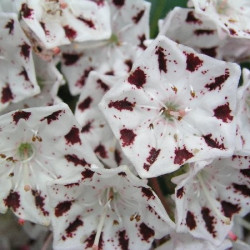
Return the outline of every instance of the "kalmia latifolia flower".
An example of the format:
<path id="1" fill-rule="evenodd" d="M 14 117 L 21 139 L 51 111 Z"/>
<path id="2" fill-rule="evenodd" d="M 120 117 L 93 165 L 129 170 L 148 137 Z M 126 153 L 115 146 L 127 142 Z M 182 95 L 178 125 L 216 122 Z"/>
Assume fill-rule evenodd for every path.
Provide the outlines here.
<path id="1" fill-rule="evenodd" d="M 18 19 L 16 14 L 12 13 L 7 14 L 5 13 L 0 13 L 0 68 L 1 72 L 0 77 L 0 111 L 4 109 L 11 103 L 16 103 L 39 93 L 40 89 L 37 83 L 30 43 L 20 26 Z"/>
<path id="2" fill-rule="evenodd" d="M 250 212 L 250 194 L 249 169 L 250 157 L 244 156 L 234 155 L 229 158 L 221 158 L 208 162 L 196 162 L 187 166 L 187 173 L 174 178 L 173 182 L 177 184 L 175 191 L 176 216 L 177 232 L 184 232 L 189 233 L 193 236 L 198 238 L 207 240 L 216 245 L 220 245 L 232 228 L 234 215 L 239 214 L 242 216 Z"/>
<path id="3" fill-rule="evenodd" d="M 1 190 L 0 199 L 0 212 L 4 214 L 9 207 L 19 218 L 41 224 L 48 225 L 50 221 L 50 209 L 46 185 L 48 181 L 54 180 L 65 176 L 78 175 L 82 172 L 81 168 L 92 163 L 99 164 L 94 154 L 80 135 L 80 130 L 76 121 L 72 113 L 66 104 L 62 103 L 54 106 L 33 108 L 14 111 L 1 116 L 0 119 L 0 173 L 1 179 L 0 186 Z"/>
<path id="4" fill-rule="evenodd" d="M 220 61 L 198 53 L 187 47 L 177 44 L 163 36 L 159 36 L 141 55 L 135 62 L 127 79 L 122 79 L 103 97 L 100 107 L 108 121 L 115 135 L 119 140 L 123 150 L 135 167 L 141 177 L 151 177 L 172 172 L 187 162 L 208 159 L 218 156 L 229 156 L 233 153 L 236 127 L 234 119 L 236 103 L 236 92 L 240 75 L 240 67 L 236 64 Z"/>
<path id="5" fill-rule="evenodd" d="M 93 165 L 83 169 L 80 177 L 63 179 L 52 182 L 49 186 L 49 194 L 51 198 L 51 204 L 53 208 L 52 217 L 52 225 L 54 233 L 54 242 L 53 246 L 55 250 L 62 249 L 107 249 L 149 249 L 154 239 L 158 239 L 169 233 L 174 227 L 174 223 L 171 221 L 159 199 L 149 186 L 147 186 L 145 181 L 138 178 L 131 173 L 126 165 L 111 169 L 98 168 Z"/>

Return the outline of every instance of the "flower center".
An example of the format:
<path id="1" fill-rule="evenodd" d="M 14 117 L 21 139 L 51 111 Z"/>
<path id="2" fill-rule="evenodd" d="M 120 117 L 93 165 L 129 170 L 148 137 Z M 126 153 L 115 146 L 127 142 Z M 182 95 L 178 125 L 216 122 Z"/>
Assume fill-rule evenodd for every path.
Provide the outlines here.
<path id="1" fill-rule="evenodd" d="M 35 151 L 33 145 L 31 143 L 27 143 L 28 142 L 24 143 L 21 143 L 18 148 L 17 151 L 18 151 L 17 153 L 19 157 L 22 162 L 26 162 L 30 161 L 33 157 L 35 153 Z"/>
<path id="2" fill-rule="evenodd" d="M 175 119 L 180 120 L 183 118 L 186 113 L 185 110 L 180 110 L 179 106 L 176 104 L 172 102 L 170 102 L 165 104 L 165 107 L 161 108 L 160 111 L 161 115 L 163 115 L 166 120 L 173 122 Z"/>
<path id="3" fill-rule="evenodd" d="M 43 8 L 45 15 L 45 19 L 49 17 L 54 19 L 55 17 L 55 16 L 59 18 L 62 14 L 63 10 L 64 9 L 68 6 L 67 5 L 63 0 L 45 0 L 43 4 Z"/>
<path id="4" fill-rule="evenodd" d="M 216 9 L 219 14 L 225 14 L 228 8 L 228 5 L 227 0 L 217 0 L 215 4 L 216 5 Z"/>
<path id="5" fill-rule="evenodd" d="M 117 35 L 116 34 L 112 34 L 110 38 L 109 37 L 109 42 L 114 44 L 118 46 L 120 45 L 120 42 Z"/>

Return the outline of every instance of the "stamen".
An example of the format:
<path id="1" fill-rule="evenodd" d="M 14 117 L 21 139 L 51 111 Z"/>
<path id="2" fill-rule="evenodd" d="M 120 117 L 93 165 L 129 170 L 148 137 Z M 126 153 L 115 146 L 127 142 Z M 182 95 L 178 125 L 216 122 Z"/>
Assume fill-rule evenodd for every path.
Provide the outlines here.
<path id="1" fill-rule="evenodd" d="M 230 223 L 230 218 L 227 217 L 223 215 L 215 205 L 213 198 L 211 197 L 207 188 L 200 173 L 199 174 L 198 172 L 197 177 L 200 183 L 206 198 L 212 209 L 216 214 L 225 224 L 229 225 Z"/>

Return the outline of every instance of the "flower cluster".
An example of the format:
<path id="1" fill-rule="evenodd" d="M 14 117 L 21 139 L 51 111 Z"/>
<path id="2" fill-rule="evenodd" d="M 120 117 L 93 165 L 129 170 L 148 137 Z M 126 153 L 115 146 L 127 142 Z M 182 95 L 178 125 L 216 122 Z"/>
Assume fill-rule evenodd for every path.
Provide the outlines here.
<path id="1" fill-rule="evenodd" d="M 242 233 L 243 227 L 250 228 L 246 217 L 250 210 L 250 70 L 241 63 L 250 63 L 250 2 L 246 0 L 189 0 L 186 8 L 175 7 L 159 23 L 159 34 L 150 40 L 149 31 L 150 3 L 143 0 L 3 0 L 0 4 L 0 217 L 2 228 L 19 228 L 18 240 L 12 242 L 10 234 L 1 232 L 0 248 L 9 249 L 19 242 L 29 249 L 97 249 L 102 250 L 123 249 L 182 249 L 249 249 L 247 234 Z M 69 91 L 68 96 L 58 94 L 66 84 Z"/>

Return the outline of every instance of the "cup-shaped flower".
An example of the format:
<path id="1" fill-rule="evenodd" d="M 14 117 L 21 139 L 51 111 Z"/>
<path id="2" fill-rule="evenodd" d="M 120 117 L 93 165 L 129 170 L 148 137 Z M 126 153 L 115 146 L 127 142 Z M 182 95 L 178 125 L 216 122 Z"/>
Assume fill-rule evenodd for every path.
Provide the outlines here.
<path id="1" fill-rule="evenodd" d="M 150 177 L 157 176 L 174 171 L 187 162 L 193 162 L 220 156 L 228 156 L 233 154 L 236 128 L 234 117 L 236 102 L 236 92 L 240 75 L 239 65 L 214 59 L 205 55 L 199 54 L 192 49 L 178 44 L 160 35 L 138 58 L 134 64 L 130 74 L 124 81 L 124 78 L 105 94 L 99 106 L 107 119 L 115 135 L 119 140 L 123 150 L 135 167 L 141 177 Z"/>
<path id="2" fill-rule="evenodd" d="M 48 188 L 51 199 L 51 204 L 53 208 L 52 219 L 52 225 L 54 237 L 53 249 L 86 249 L 90 248 L 107 249 L 149 249 L 154 239 L 162 237 L 173 230 L 174 224 L 170 219 L 159 199 L 149 186 L 147 186 L 145 181 L 138 178 L 131 173 L 126 165 L 111 169 L 98 168 L 93 165 L 84 169 L 81 176 L 69 179 L 62 179 L 50 183 Z"/>

